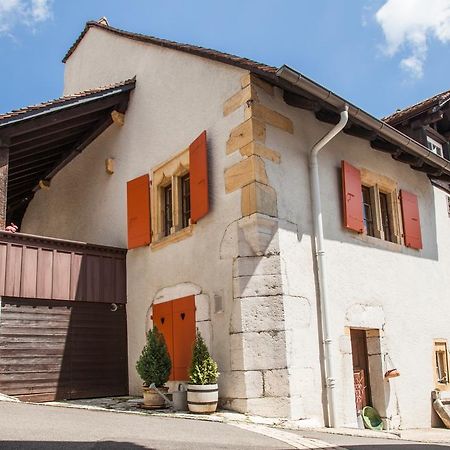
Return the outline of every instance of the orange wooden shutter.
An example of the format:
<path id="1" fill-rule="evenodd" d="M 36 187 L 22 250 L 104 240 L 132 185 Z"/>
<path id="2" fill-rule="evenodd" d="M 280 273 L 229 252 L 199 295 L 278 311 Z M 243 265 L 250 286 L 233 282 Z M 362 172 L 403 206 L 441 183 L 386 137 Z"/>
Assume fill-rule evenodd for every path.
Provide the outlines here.
<path id="1" fill-rule="evenodd" d="M 128 230 L 128 248 L 131 249 L 150 244 L 151 240 L 150 213 L 150 193 L 149 174 L 144 175 L 132 180 L 127 183 L 127 208 Z"/>
<path id="2" fill-rule="evenodd" d="M 188 372 L 192 357 L 192 351 L 195 338 L 196 329 L 195 322 L 195 301 L 194 296 L 181 298 L 173 301 L 173 337 L 174 347 L 173 370 L 174 379 L 178 381 L 189 380 Z"/>
<path id="3" fill-rule="evenodd" d="M 420 220 L 417 196 L 401 189 L 400 194 L 403 223 L 405 246 L 417 249 L 422 249 L 422 244 Z"/>
<path id="4" fill-rule="evenodd" d="M 206 135 L 206 131 L 203 132 L 189 147 L 190 183 L 191 211 L 191 222 L 195 223 L 209 212 L 208 185 L 207 149 Z"/>
<path id="5" fill-rule="evenodd" d="M 174 353 L 173 330 L 173 302 L 165 302 L 158 304 L 154 305 L 152 309 L 152 315 L 153 323 L 163 335 L 166 343 L 172 364 L 172 369 L 170 375 L 169 380 L 174 380 Z"/>
<path id="6" fill-rule="evenodd" d="M 360 171 L 345 161 L 342 161 L 342 180 L 343 202 L 343 212 L 344 226 L 349 229 L 362 233 L 364 229 L 362 199 L 362 191 Z"/>

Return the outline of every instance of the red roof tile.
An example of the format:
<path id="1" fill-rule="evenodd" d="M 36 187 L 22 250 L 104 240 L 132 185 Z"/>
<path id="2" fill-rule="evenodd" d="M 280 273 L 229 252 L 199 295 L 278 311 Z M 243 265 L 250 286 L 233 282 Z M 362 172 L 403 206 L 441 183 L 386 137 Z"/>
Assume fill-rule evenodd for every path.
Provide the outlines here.
<path id="1" fill-rule="evenodd" d="M 0 121 L 3 121 L 7 119 L 16 118 L 34 111 L 37 111 L 51 107 L 61 105 L 70 101 L 85 98 L 91 95 L 109 91 L 130 84 L 130 85 L 135 83 L 135 79 L 130 79 L 124 81 L 95 88 L 64 96 L 38 104 L 29 106 L 15 110 L 6 113 L 0 114 Z"/>
<path id="2" fill-rule="evenodd" d="M 436 95 L 401 110 L 399 110 L 392 114 L 383 118 L 382 120 L 387 123 L 391 125 L 397 124 L 414 116 L 416 116 L 425 111 L 435 106 L 439 106 L 444 102 L 450 99 L 450 90 L 447 90 Z"/>

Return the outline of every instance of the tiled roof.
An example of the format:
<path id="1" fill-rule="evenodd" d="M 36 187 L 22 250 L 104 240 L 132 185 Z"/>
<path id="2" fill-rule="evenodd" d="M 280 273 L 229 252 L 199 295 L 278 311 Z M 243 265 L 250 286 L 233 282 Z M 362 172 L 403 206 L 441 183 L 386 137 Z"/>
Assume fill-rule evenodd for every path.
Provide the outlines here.
<path id="1" fill-rule="evenodd" d="M 277 68 L 245 58 L 211 49 L 193 45 L 185 44 L 141 34 L 126 31 L 112 27 L 103 23 L 92 21 L 86 23 L 86 26 L 64 57 L 62 61 L 65 63 L 77 47 L 89 29 L 93 27 L 99 28 L 127 38 L 160 46 L 192 54 L 239 67 L 257 73 L 264 73 L 272 75 L 276 74 Z"/>
<path id="2" fill-rule="evenodd" d="M 444 102 L 450 100 L 450 89 L 434 96 L 419 102 L 413 105 L 398 111 L 382 119 L 385 122 L 391 125 L 394 125 L 398 123 L 408 119 L 421 113 L 435 106 L 440 106 Z"/>
<path id="3" fill-rule="evenodd" d="M 6 113 L 0 114 L 0 124 L 4 121 L 8 121 L 13 118 L 18 118 L 25 115 L 29 115 L 30 113 L 48 109 L 52 107 L 58 106 L 78 100 L 90 97 L 96 94 L 105 93 L 129 85 L 134 85 L 136 79 L 132 78 L 124 81 L 95 88 L 64 96 L 38 104 L 29 106 L 15 110 Z"/>

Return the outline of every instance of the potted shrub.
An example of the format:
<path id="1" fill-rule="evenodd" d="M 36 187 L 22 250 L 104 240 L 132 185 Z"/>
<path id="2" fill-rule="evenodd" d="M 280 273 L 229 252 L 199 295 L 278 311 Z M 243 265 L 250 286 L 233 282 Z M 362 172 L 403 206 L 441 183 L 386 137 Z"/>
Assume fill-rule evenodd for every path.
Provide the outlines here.
<path id="1" fill-rule="evenodd" d="M 147 342 L 136 364 L 136 369 L 143 382 L 144 405 L 149 407 L 158 408 L 165 406 L 165 401 L 152 386 L 152 385 L 165 394 L 169 391 L 164 385 L 169 379 L 171 368 L 171 363 L 170 356 L 168 352 L 164 337 L 154 325 L 152 329 L 147 332 Z"/>
<path id="2" fill-rule="evenodd" d="M 188 384 L 187 395 L 188 408 L 191 412 L 202 413 L 212 413 L 216 411 L 218 399 L 218 388 L 217 381 L 219 374 L 217 364 L 210 355 L 206 345 L 199 331 L 197 330 L 196 338 L 194 343 L 192 360 L 189 372 L 190 383 Z"/>

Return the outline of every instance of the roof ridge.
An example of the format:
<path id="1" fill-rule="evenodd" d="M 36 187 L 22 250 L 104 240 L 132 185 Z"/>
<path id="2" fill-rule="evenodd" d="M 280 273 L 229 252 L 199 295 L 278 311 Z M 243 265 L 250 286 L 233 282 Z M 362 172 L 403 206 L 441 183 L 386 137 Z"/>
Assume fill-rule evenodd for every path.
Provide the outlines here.
<path id="1" fill-rule="evenodd" d="M 87 32 L 91 27 L 95 27 L 132 39 L 150 43 L 164 47 L 189 53 L 215 60 L 228 64 L 239 66 L 257 72 L 263 72 L 267 74 L 275 74 L 277 68 L 248 58 L 242 57 L 229 53 L 217 50 L 196 45 L 183 43 L 140 33 L 131 32 L 93 21 L 88 21 L 80 35 L 69 49 L 61 62 L 65 63 L 75 50 Z"/>
<path id="2" fill-rule="evenodd" d="M 112 89 L 124 86 L 132 83 L 136 81 L 136 76 L 123 81 L 109 84 L 94 88 L 88 89 L 74 93 L 61 96 L 50 100 L 16 109 L 0 114 L 0 120 L 18 116 L 33 110 L 48 106 L 56 105 L 65 101 L 85 97 L 89 95 L 98 93 Z"/>

